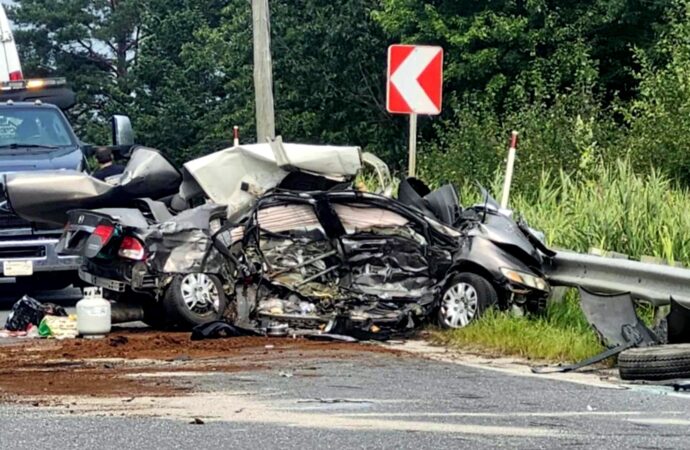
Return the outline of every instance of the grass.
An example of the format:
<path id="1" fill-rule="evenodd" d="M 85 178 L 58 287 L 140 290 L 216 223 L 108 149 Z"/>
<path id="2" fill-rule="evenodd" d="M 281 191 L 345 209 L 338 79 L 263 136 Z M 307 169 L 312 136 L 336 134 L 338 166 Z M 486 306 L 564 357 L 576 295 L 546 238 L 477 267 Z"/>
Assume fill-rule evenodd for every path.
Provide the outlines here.
<path id="1" fill-rule="evenodd" d="M 523 215 L 532 226 L 545 232 L 548 244 L 553 247 L 570 249 L 584 252 L 593 247 L 626 254 L 635 259 L 648 255 L 687 265 L 690 261 L 690 197 L 686 189 L 678 188 L 668 178 L 655 173 L 645 176 L 635 174 L 628 163 L 621 161 L 611 167 L 599 166 L 590 175 L 560 173 L 556 175 L 545 174 L 537 190 L 532 192 L 519 192 L 511 198 L 511 208 Z M 596 335 L 587 323 L 581 311 L 575 292 L 571 292 L 563 303 L 550 305 L 545 317 L 516 317 L 507 313 L 491 311 L 465 329 L 435 332 L 433 338 L 435 342 L 457 347 L 477 349 L 503 355 L 516 355 L 528 358 L 567 362 L 577 361 L 593 355 L 602 350 Z M 465 205 L 477 202 L 476 189 L 467 184 L 460 189 Z M 500 176 L 491 188 L 496 198 L 500 193 Z M 650 321 L 652 310 L 642 307 L 644 321 Z"/>
<path id="2" fill-rule="evenodd" d="M 585 320 L 574 297 L 569 295 L 562 303 L 555 303 L 551 305 L 545 317 L 517 317 L 507 312 L 489 310 L 475 323 L 463 329 L 437 331 L 432 333 L 432 339 L 434 343 L 460 348 L 488 352 L 493 355 L 518 356 L 534 360 L 543 360 L 553 362 L 564 362 L 579 361 L 601 352 L 603 348 L 598 339 Z"/>

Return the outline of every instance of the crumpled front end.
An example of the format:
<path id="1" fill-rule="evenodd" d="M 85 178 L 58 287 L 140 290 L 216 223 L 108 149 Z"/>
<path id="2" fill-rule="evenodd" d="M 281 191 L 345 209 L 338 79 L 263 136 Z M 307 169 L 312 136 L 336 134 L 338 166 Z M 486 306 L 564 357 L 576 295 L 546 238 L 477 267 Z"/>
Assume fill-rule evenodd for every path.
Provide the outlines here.
<path id="1" fill-rule="evenodd" d="M 450 251 L 438 248 L 438 243 L 425 230 L 423 219 L 383 197 L 370 196 L 368 200 L 354 193 L 315 196 L 283 194 L 263 197 L 247 224 L 229 231 L 229 239 L 252 275 L 237 289 L 239 309 L 246 312 L 243 318 L 259 328 L 269 329 L 281 326 L 296 330 L 336 331 L 347 334 L 357 331 L 385 335 L 412 330 L 425 320 L 433 308 L 451 258 Z"/>

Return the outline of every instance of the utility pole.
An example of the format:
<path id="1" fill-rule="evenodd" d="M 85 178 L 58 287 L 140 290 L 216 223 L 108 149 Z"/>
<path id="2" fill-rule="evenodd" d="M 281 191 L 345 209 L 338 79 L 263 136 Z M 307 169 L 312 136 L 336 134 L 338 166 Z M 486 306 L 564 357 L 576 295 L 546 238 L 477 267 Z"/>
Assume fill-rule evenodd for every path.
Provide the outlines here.
<path id="1" fill-rule="evenodd" d="M 275 138 L 275 119 L 272 86 L 272 62 L 270 48 L 270 16 L 268 0 L 251 0 L 253 23 L 253 51 L 255 99 L 257 142 L 262 143 L 268 138 Z"/>

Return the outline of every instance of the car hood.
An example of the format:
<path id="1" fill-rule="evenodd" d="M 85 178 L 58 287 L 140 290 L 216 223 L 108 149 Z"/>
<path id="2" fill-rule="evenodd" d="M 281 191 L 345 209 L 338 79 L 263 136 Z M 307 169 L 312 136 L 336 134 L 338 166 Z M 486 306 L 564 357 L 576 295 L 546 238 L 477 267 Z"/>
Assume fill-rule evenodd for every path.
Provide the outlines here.
<path id="1" fill-rule="evenodd" d="M 483 237 L 504 248 L 509 247 L 517 250 L 525 256 L 531 259 L 534 263 L 541 264 L 542 260 L 538 250 L 530 241 L 528 237 L 512 219 L 499 213 L 490 213 L 485 216 L 482 222 L 479 222 L 470 235 L 475 235 Z"/>
<path id="2" fill-rule="evenodd" d="M 83 156 L 81 150 L 77 147 L 70 147 L 46 151 L 39 149 L 14 149 L 0 150 L 0 173 L 21 172 L 43 170 L 58 170 L 63 169 L 78 170 L 82 170 Z"/>

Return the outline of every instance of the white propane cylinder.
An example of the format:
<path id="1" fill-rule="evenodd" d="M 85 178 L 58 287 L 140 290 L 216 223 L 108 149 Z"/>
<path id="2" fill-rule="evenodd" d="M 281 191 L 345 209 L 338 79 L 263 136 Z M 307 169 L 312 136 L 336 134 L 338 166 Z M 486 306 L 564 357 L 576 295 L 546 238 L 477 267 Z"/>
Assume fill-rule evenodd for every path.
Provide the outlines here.
<path id="1" fill-rule="evenodd" d="M 79 334 L 88 338 L 102 337 L 111 331 L 111 305 L 109 301 L 103 298 L 101 288 L 92 288 L 84 288 L 84 298 L 76 303 L 77 315 L 77 329 Z"/>

